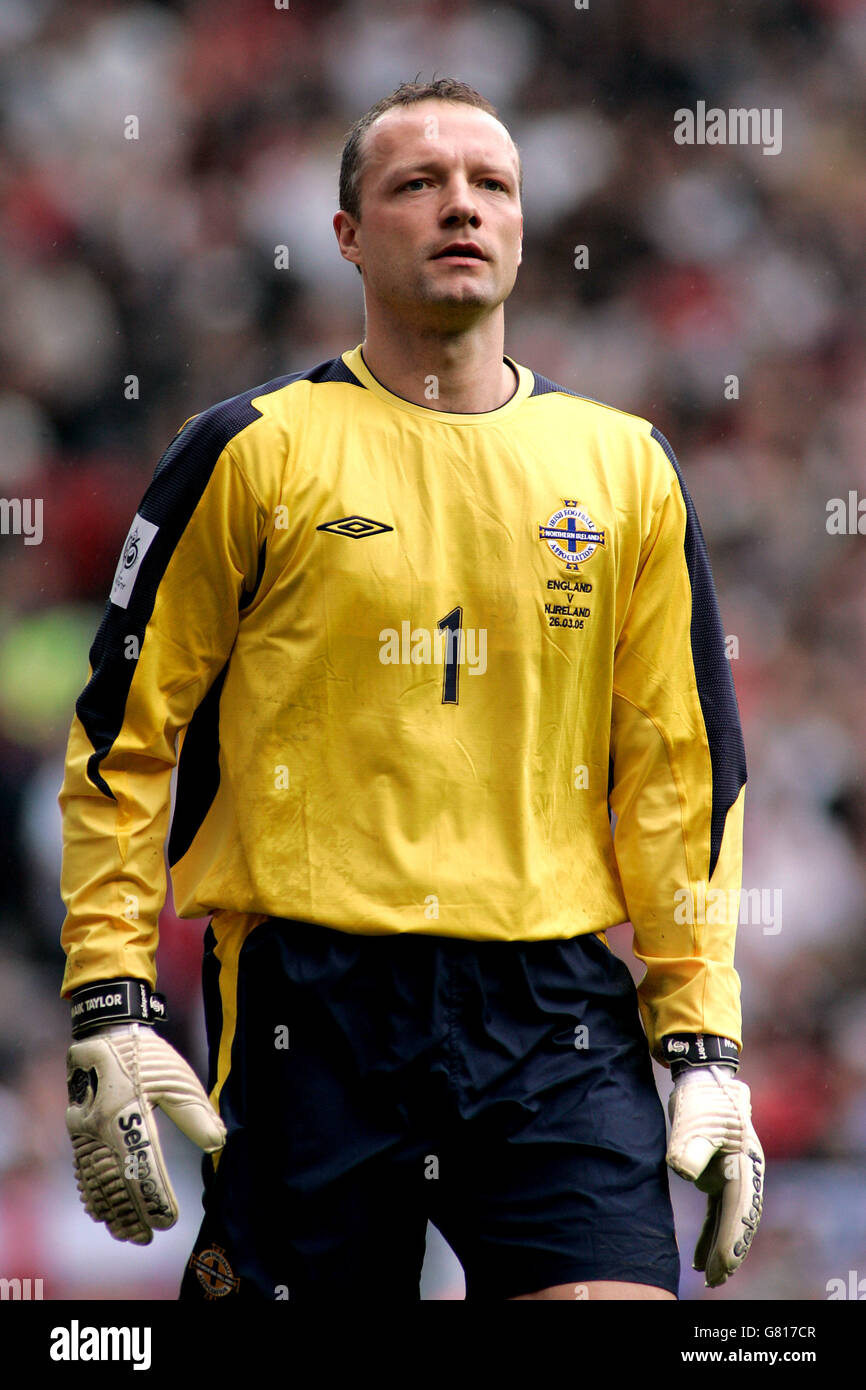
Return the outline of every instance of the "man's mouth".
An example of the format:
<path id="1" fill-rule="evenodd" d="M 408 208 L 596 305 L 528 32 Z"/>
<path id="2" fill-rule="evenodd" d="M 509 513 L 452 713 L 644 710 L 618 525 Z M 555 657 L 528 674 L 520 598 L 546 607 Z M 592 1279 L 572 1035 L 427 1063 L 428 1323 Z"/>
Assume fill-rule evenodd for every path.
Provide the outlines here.
<path id="1" fill-rule="evenodd" d="M 465 260 L 472 260 L 483 261 L 487 258 L 476 243 L 451 243 L 433 256 L 432 259 Z"/>

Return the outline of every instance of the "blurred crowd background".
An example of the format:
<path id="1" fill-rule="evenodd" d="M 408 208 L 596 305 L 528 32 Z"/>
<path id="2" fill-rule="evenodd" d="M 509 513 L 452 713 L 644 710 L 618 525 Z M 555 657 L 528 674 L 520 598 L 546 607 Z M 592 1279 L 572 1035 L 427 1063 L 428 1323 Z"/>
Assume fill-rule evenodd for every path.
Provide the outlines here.
<path id="1" fill-rule="evenodd" d="M 200 1219 L 199 1154 L 164 1120 L 160 1129 L 183 1211 L 179 1226 L 145 1250 L 118 1245 L 79 1208 L 64 1121 L 68 1006 L 60 1000 L 59 791 L 69 725 L 126 529 L 166 445 L 188 416 L 247 387 L 335 356 L 364 337 L 360 278 L 339 256 L 331 228 L 343 134 L 360 113 L 403 80 L 448 75 L 470 82 L 497 105 L 521 148 L 525 169 L 525 259 L 507 313 L 506 350 L 519 361 L 579 392 L 653 420 L 676 449 L 708 540 L 745 730 L 749 767 L 744 888 L 762 889 L 775 910 L 741 924 L 737 960 L 743 982 L 746 1048 L 743 1067 L 769 1166 L 764 1222 L 750 1259 L 723 1290 L 707 1295 L 689 1266 L 705 1198 L 673 1176 L 686 1299 L 826 1299 L 830 1279 L 866 1278 L 866 790 L 866 536 L 827 532 L 827 502 L 866 494 L 866 350 L 863 295 L 866 241 L 866 7 L 858 0 L 591 0 L 584 10 L 562 0 L 509 4 L 294 0 L 286 9 L 268 3 L 6 0 L 0 12 L 0 364 L 0 495 L 45 500 L 42 544 L 0 534 L 0 1276 L 43 1278 L 45 1298 L 173 1298 Z M 168 899 L 161 921 L 160 986 L 171 1002 L 170 1040 L 205 1074 L 199 971 L 203 922 L 178 920 Z M 714 106 L 781 109 L 783 147 L 677 145 L 674 111 Z M 463 1297 L 461 1268 L 431 1228 L 422 1289 L 426 1300 Z M 275 268 L 275 246 L 289 247 L 289 269 Z M 628 958 L 630 928 L 611 934 Z M 588 268 L 574 268 L 579 245 L 588 247 Z M 663 1098 L 670 1077 L 655 1069 Z"/>

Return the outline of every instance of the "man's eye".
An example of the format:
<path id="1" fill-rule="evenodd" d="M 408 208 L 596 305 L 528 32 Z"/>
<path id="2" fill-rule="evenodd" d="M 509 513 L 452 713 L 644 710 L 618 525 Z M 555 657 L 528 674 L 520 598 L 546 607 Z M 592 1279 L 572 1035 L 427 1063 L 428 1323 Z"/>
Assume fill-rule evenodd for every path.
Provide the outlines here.
<path id="1" fill-rule="evenodd" d="M 412 179 L 407 180 L 399 187 L 398 191 L 403 191 L 415 189 L 423 187 L 430 181 L 426 176 L 418 176 Z M 507 187 L 502 181 L 491 176 L 479 181 L 484 185 L 491 185 L 498 190 L 507 191 Z"/>

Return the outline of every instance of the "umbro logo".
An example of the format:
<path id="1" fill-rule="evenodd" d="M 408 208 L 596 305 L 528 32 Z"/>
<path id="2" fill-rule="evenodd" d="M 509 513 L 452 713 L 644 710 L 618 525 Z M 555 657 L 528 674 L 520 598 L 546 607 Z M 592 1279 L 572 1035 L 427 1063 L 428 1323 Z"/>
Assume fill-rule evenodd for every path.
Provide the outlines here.
<path id="1" fill-rule="evenodd" d="M 357 515 L 351 515 L 319 526 L 315 529 L 353 538 L 362 538 L 391 531 L 394 527 Z"/>

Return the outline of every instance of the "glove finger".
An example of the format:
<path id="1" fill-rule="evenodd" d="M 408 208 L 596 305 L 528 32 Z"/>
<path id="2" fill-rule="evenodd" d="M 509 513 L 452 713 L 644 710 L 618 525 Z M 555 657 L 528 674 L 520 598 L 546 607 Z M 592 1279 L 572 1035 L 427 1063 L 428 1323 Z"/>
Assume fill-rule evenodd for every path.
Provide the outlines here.
<path id="1" fill-rule="evenodd" d="M 682 1177 L 691 1181 L 696 1181 L 704 1171 L 717 1151 L 717 1146 L 710 1140 L 702 1136 L 692 1136 L 682 1141 L 673 1130 L 666 1157 L 667 1164 Z"/>
<path id="2" fill-rule="evenodd" d="M 84 1134 L 72 1135 L 75 1177 L 84 1208 L 95 1222 L 104 1222 L 115 1239 L 140 1244 L 149 1244 L 153 1238 L 152 1232 L 142 1220 L 130 1195 L 119 1155 L 106 1145 Z"/>
<path id="3" fill-rule="evenodd" d="M 212 1152 L 224 1146 L 226 1134 L 225 1126 L 213 1107 L 197 1076 L 185 1060 L 161 1038 L 151 1033 L 142 1039 L 138 1061 L 141 1084 L 151 1104 L 156 1105 L 171 1119 L 186 1136 L 206 1152 Z"/>
<path id="4" fill-rule="evenodd" d="M 175 1092 L 154 1094 L 153 1101 L 177 1126 L 186 1136 L 205 1152 L 209 1153 L 219 1150 L 224 1146 L 226 1135 L 225 1127 L 202 1088 L 200 1097 L 183 1096 L 179 1097 Z"/>
<path id="5" fill-rule="evenodd" d="M 693 1260 L 693 1268 L 697 1271 L 705 1271 L 709 1255 L 716 1238 L 720 1216 L 721 1194 L 709 1196 L 705 1218 L 695 1248 Z"/>
<path id="6" fill-rule="evenodd" d="M 167 1229 L 175 1225 L 180 1213 L 164 1162 L 155 1117 L 138 1101 L 118 1116 L 115 1123 L 123 1144 L 123 1175 L 133 1201 L 143 1220 L 153 1229 Z"/>
<path id="7" fill-rule="evenodd" d="M 718 1231 L 707 1260 L 706 1271 L 707 1283 L 712 1287 L 721 1283 L 741 1265 L 747 1254 L 761 1217 L 763 1193 L 763 1154 L 753 1130 L 745 1151 L 723 1155 L 726 1179 L 721 1192 Z"/>
<path id="8" fill-rule="evenodd" d="M 695 1186 L 701 1191 L 710 1196 L 720 1194 L 725 1185 L 731 1170 L 731 1154 L 718 1151 L 704 1169 L 695 1180 Z"/>

